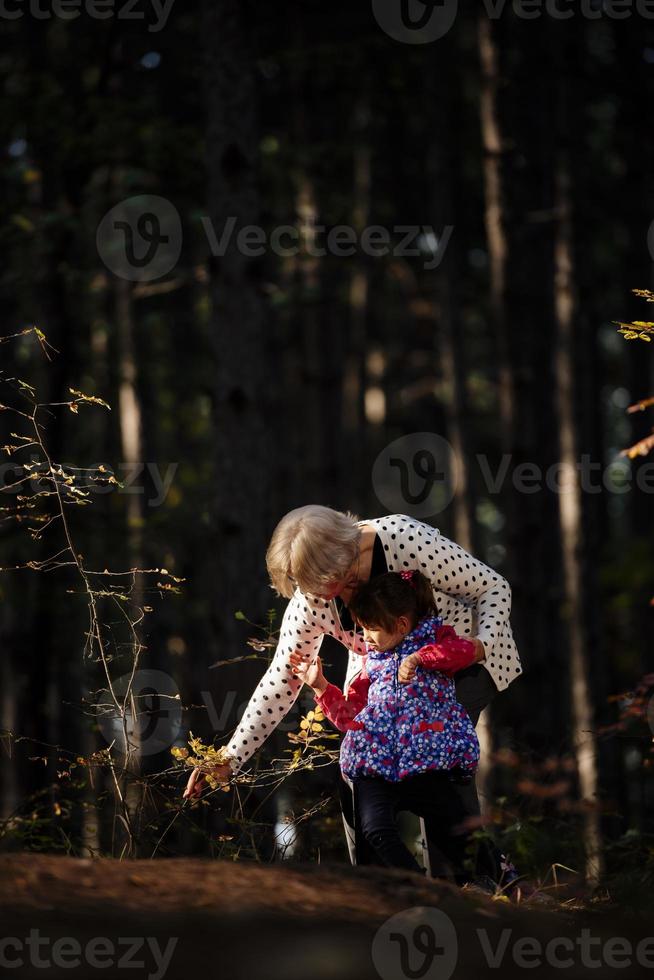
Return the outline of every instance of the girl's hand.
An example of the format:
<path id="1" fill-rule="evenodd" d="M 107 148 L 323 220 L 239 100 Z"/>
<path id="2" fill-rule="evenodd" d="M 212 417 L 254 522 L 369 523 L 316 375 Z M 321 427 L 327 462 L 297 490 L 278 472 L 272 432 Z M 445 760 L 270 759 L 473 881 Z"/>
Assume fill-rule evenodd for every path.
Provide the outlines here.
<path id="1" fill-rule="evenodd" d="M 415 677 L 416 668 L 420 663 L 420 656 L 415 652 L 414 654 L 408 655 L 400 664 L 398 671 L 398 679 L 400 683 L 410 683 Z"/>
<path id="2" fill-rule="evenodd" d="M 183 799 L 188 800 L 198 800 L 207 785 L 205 773 L 200 768 L 192 769 L 192 771 L 183 794 Z M 222 783 L 228 783 L 230 778 L 233 774 L 232 767 L 227 763 L 212 770 L 212 775 Z"/>
<path id="3" fill-rule="evenodd" d="M 313 689 L 315 693 L 319 695 L 323 693 L 327 686 L 327 682 L 322 669 L 322 663 L 319 656 L 314 663 L 307 663 L 300 652 L 294 652 L 290 654 L 289 659 L 294 672 L 302 681 Z"/>

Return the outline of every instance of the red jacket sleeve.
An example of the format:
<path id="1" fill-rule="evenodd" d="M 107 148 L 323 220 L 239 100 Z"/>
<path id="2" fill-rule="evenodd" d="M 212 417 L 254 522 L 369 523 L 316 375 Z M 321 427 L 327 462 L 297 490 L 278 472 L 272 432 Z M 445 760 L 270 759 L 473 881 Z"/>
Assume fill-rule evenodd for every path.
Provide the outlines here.
<path id="1" fill-rule="evenodd" d="M 323 712 L 330 722 L 341 731 L 347 731 L 356 715 L 363 709 L 367 703 L 370 681 L 364 669 L 357 677 L 349 687 L 346 695 L 335 685 L 329 683 L 323 694 L 315 698 L 316 704 Z"/>
<path id="2" fill-rule="evenodd" d="M 421 666 L 429 670 L 438 670 L 450 675 L 469 666 L 475 662 L 475 645 L 469 640 L 458 636 L 452 626 L 444 625 L 438 628 L 435 643 L 426 645 L 417 652 L 420 658 Z"/>

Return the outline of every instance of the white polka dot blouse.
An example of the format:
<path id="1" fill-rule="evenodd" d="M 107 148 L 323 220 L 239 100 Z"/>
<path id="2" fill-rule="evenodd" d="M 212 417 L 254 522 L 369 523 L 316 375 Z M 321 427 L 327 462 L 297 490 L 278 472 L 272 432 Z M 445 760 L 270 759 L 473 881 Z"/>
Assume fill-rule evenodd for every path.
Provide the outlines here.
<path id="1" fill-rule="evenodd" d="M 511 608 L 511 588 L 503 577 L 431 526 L 404 515 L 395 515 L 360 522 L 374 528 L 383 546 L 389 571 L 418 570 L 431 579 L 440 616 L 461 635 L 476 635 L 483 641 L 486 653 L 485 665 L 500 692 L 523 672 L 509 622 Z M 350 652 L 346 684 L 360 671 L 360 657 L 365 651 L 360 634 L 342 628 L 335 603 L 305 596 L 298 590 L 290 600 L 283 616 L 278 644 L 272 661 L 251 698 L 228 746 L 234 770 L 238 771 L 271 734 L 294 704 L 303 685 L 293 674 L 288 658 L 294 650 L 302 651 L 309 660 L 315 658 L 325 634 L 334 637 Z"/>

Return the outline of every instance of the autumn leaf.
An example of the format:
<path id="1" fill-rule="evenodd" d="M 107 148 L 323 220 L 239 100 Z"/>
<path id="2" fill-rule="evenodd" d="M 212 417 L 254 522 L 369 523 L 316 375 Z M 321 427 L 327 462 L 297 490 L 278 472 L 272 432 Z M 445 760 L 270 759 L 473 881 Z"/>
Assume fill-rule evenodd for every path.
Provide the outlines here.
<path id="1" fill-rule="evenodd" d="M 95 396 L 90 396 L 69 387 L 69 392 L 76 398 L 78 403 L 82 402 L 99 405 L 111 411 L 110 405 L 105 401 Z M 73 408 L 74 403 L 69 406 L 72 411 L 77 412 L 77 407 Z"/>
<path id="2" fill-rule="evenodd" d="M 643 411 L 649 407 L 654 406 L 654 397 L 649 397 L 642 400 L 630 406 L 626 409 L 627 413 L 632 414 L 636 412 Z"/>
<path id="3" fill-rule="evenodd" d="M 640 456 L 645 456 L 654 449 L 654 433 L 653 435 L 648 436 L 631 446 L 621 451 L 620 455 L 628 457 L 630 459 L 634 459 Z"/>

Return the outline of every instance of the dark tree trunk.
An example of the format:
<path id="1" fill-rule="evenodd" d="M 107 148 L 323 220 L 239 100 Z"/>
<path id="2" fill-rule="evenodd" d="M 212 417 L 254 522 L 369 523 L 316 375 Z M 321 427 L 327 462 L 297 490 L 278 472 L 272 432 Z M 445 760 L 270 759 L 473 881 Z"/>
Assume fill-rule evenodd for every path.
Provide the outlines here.
<path id="1" fill-rule="evenodd" d="M 215 480 L 212 503 L 215 576 L 212 586 L 215 599 L 214 625 L 221 660 L 247 653 L 245 642 L 251 628 L 234 618 L 240 610 L 252 621 L 265 624 L 269 601 L 264 559 L 271 523 L 271 455 L 269 447 L 275 436 L 267 410 L 267 391 L 274 383 L 274 372 L 267 370 L 269 349 L 261 293 L 261 260 L 246 255 L 236 242 L 237 229 L 261 223 L 258 184 L 259 131 L 257 121 L 256 59 L 250 43 L 256 7 L 240 0 L 207 0 L 203 8 L 206 52 L 207 158 L 209 177 L 209 216 L 219 238 L 229 218 L 236 218 L 236 228 L 223 256 L 213 258 L 211 272 L 213 365 L 215 373 L 213 413 L 215 432 Z M 222 707 L 227 684 L 238 689 L 239 701 L 251 693 L 261 673 L 261 665 L 241 664 L 214 673 L 217 687 L 212 693 L 219 711 Z M 260 815 L 274 822 L 274 807 L 268 806 Z"/>
<path id="2" fill-rule="evenodd" d="M 215 620 L 223 657 L 243 652 L 243 629 L 236 622 L 233 614 L 242 609 L 251 619 L 263 616 L 265 609 L 265 570 L 263 561 L 268 531 L 269 464 L 265 390 L 274 380 L 265 372 L 267 343 L 257 260 L 242 254 L 233 235 L 224 255 L 212 260 L 215 456 L 216 463 L 213 502 L 216 568 L 214 587 L 218 612 Z M 219 236 L 231 216 L 237 219 L 237 228 L 261 222 L 257 184 L 258 142 L 254 56 L 249 41 L 251 34 L 247 5 L 236 0 L 219 0 L 205 4 L 204 24 L 207 56 L 207 152 L 209 175 L 209 215 Z"/>

